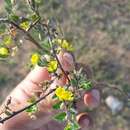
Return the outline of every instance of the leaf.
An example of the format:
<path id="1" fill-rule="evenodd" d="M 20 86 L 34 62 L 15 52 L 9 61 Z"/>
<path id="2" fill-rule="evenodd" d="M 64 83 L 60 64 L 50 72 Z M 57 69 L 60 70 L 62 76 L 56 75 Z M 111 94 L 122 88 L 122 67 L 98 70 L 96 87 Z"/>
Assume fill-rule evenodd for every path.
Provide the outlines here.
<path id="1" fill-rule="evenodd" d="M 1 47 L 0 50 L 0 58 L 7 58 L 8 57 L 10 53 L 9 54 L 9 49 L 4 47 Z"/>
<path id="2" fill-rule="evenodd" d="M 58 99 L 57 95 L 56 94 L 52 96 L 52 99 Z"/>
<path id="3" fill-rule="evenodd" d="M 81 83 L 81 87 L 86 90 L 90 90 L 92 87 L 92 83 L 90 81 L 86 81 Z"/>
<path id="4" fill-rule="evenodd" d="M 5 24 L 0 23 L 0 35 L 4 33 L 6 31 L 6 27 Z"/>
<path id="5" fill-rule="evenodd" d="M 63 129 L 66 130 L 79 130 L 80 128 L 79 124 L 76 122 L 69 122 L 65 128 Z"/>
<path id="6" fill-rule="evenodd" d="M 66 117 L 66 113 L 65 112 L 61 112 L 63 113 L 60 113 L 54 116 L 54 119 L 60 122 L 61 122 L 65 121 Z"/>
<path id="7" fill-rule="evenodd" d="M 11 0 L 5 0 L 5 8 L 8 13 L 11 14 L 12 10 L 12 4 Z"/>
<path id="8" fill-rule="evenodd" d="M 37 105 L 34 105 L 32 106 L 27 109 L 26 108 L 26 112 L 30 115 L 31 115 L 37 112 L 38 110 L 38 109 Z M 31 98 L 27 100 L 28 104 L 31 104 L 35 102 L 36 101 L 36 97 L 34 96 L 31 97 Z"/>
<path id="9" fill-rule="evenodd" d="M 33 96 L 26 101 L 29 103 L 34 103 L 36 101 L 36 97 L 34 96 Z"/>
<path id="10" fill-rule="evenodd" d="M 77 113 L 76 109 L 72 108 L 70 108 L 70 113 L 73 115 L 77 114 Z"/>
<path id="11" fill-rule="evenodd" d="M 12 113 L 9 111 L 7 109 L 4 113 L 8 116 L 10 116 Z"/>
<path id="12" fill-rule="evenodd" d="M 75 79 L 71 79 L 71 82 L 72 86 L 77 86 L 77 80 Z"/>
<path id="13" fill-rule="evenodd" d="M 39 4 L 43 1 L 41 0 L 35 0 L 36 3 Z"/>
<path id="14" fill-rule="evenodd" d="M 36 13 L 32 14 L 30 18 L 33 23 L 39 19 L 40 17 L 36 14 L 34 14 Z"/>
<path id="15" fill-rule="evenodd" d="M 61 108 L 62 102 L 59 102 L 57 103 L 52 106 L 54 110 L 55 108 L 56 110 Z"/>
<path id="16" fill-rule="evenodd" d="M 12 5 L 12 4 L 11 0 L 5 0 L 5 2 L 8 6 Z"/>
<path id="17" fill-rule="evenodd" d="M 38 65 L 42 67 L 43 67 L 47 66 L 48 62 L 44 60 L 39 59 L 41 60 L 38 61 Z"/>
<path id="18" fill-rule="evenodd" d="M 38 109 L 37 105 L 34 105 L 32 106 L 27 109 L 26 110 L 27 113 L 31 113 L 32 114 L 37 112 L 38 110 Z"/>
<path id="19" fill-rule="evenodd" d="M 28 30 L 30 26 L 30 22 L 27 20 L 25 22 L 24 20 L 21 24 L 20 22 L 20 27 L 23 29 L 27 31 Z"/>
<path id="20" fill-rule="evenodd" d="M 10 20 L 13 21 L 18 22 L 19 18 L 20 17 L 12 13 L 9 17 Z"/>
<path id="21" fill-rule="evenodd" d="M 4 44 L 7 45 L 11 45 L 13 41 L 11 36 L 9 35 L 5 35 L 3 39 Z"/>

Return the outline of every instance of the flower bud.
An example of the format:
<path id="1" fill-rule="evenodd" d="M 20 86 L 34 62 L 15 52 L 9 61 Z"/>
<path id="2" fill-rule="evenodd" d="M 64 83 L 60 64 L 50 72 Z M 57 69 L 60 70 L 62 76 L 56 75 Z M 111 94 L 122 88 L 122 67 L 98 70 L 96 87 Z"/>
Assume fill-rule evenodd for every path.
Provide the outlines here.
<path id="1" fill-rule="evenodd" d="M 93 109 L 99 106 L 100 102 L 100 91 L 97 89 L 93 89 L 90 91 L 85 93 L 84 96 L 84 102 L 87 107 L 91 109 Z"/>

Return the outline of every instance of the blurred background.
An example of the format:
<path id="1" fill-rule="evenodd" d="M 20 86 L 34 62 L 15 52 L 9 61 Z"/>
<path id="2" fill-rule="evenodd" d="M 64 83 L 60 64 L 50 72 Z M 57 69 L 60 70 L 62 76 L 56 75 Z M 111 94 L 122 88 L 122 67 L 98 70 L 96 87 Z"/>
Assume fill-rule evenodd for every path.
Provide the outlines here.
<path id="1" fill-rule="evenodd" d="M 57 18 L 63 29 L 65 37 L 74 45 L 76 50 L 75 54 L 77 61 L 88 65 L 92 68 L 93 72 L 93 78 L 99 81 L 110 83 L 116 85 L 120 85 L 124 91 L 130 92 L 130 0 L 43 0 L 40 10 L 43 18 Z M 10 63 L 0 61 L 0 101 L 2 101 L 7 95 L 25 76 L 29 70 L 27 66 L 31 52 L 35 47 L 25 41 L 25 44 L 20 50 L 14 58 L 8 61 Z M 120 113 L 116 116 L 112 116 L 111 111 L 106 108 L 106 106 L 102 106 L 95 112 L 95 130 L 130 130 L 130 118 L 124 118 L 124 115 L 130 115 L 130 111 L 127 107 Z M 0 0 L 0 11 L 3 16 L 4 13 L 3 4 L 3 0 Z M 24 2 L 20 0 L 21 4 L 21 8 Z M 22 8 L 23 11 L 27 9 Z"/>

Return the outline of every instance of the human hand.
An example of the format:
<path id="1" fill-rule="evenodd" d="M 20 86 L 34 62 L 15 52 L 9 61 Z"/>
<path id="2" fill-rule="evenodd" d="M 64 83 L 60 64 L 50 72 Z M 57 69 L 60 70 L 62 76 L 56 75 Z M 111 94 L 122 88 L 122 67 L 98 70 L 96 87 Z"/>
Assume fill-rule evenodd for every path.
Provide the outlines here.
<path id="1" fill-rule="evenodd" d="M 36 66 L 35 69 L 30 72 L 26 77 L 9 95 L 5 101 L 6 102 L 10 96 L 12 98 L 11 101 L 10 108 L 14 111 L 16 111 L 26 106 L 27 106 L 27 100 L 31 98 L 36 91 L 41 91 L 42 89 L 43 88 L 38 85 L 45 80 L 50 80 L 51 78 L 50 74 L 48 73 L 47 69 L 42 67 Z M 51 108 L 53 103 L 53 102 L 48 95 L 48 97 L 46 99 L 38 104 L 39 110 L 40 111 L 36 113 L 37 119 L 35 120 L 30 119 L 26 112 L 23 112 L 10 119 L 9 120 L 4 122 L 0 127 L 1 130 L 35 130 L 43 128 L 43 125 L 47 123 L 47 122 L 51 120 L 52 114 L 53 113 Z M 66 69 L 71 70 L 69 69 L 73 68 L 73 60 L 71 55 L 67 53 L 66 54 L 58 56 L 61 63 L 65 68 Z M 58 79 L 57 83 L 55 81 L 55 85 L 58 84 L 58 83 L 61 84 L 63 83 L 63 79 L 59 80 Z M 2 110 L 2 106 L 3 106 L 2 104 L 1 108 Z M 54 82 L 53 85 L 51 86 L 54 86 Z"/>
<path id="2" fill-rule="evenodd" d="M 49 95 L 46 99 L 38 104 L 39 110 L 36 114 L 37 119 L 33 120 L 28 116 L 26 112 L 23 112 L 10 119 L 7 121 L 2 125 L 0 127 L 1 130 L 50 130 L 54 129 L 52 130 L 62 130 L 63 128 L 63 126 L 62 126 L 57 123 L 51 121 L 52 116 L 54 113 L 51 108 L 54 102 L 52 100 L 50 96 Z M 30 72 L 24 80 L 13 90 L 7 98 L 8 100 L 8 97 L 12 97 L 10 108 L 14 111 L 16 111 L 26 106 L 27 104 L 27 100 L 31 98 L 34 92 L 35 93 L 37 91 L 41 91 L 42 89 L 43 88 L 38 85 L 43 81 L 46 80 L 50 80 L 51 78 L 50 74 L 48 73 L 47 69 L 42 67 L 36 66 L 34 70 Z M 70 70 L 74 68 L 73 65 L 73 59 L 71 55 L 69 54 L 65 54 L 63 55 L 59 55 L 58 57 L 61 63 L 65 70 Z M 57 84 L 62 84 L 62 86 L 65 82 L 65 78 L 63 77 L 59 80 L 58 80 L 51 85 L 53 87 Z M 45 124 L 48 124 L 49 120 L 51 124 L 50 126 L 46 126 L 49 128 L 45 128 Z M 88 120 L 86 120 L 82 123 L 88 125 Z M 83 104 L 83 101 L 80 101 L 80 104 L 82 103 Z M 84 106 L 83 105 L 79 105 L 82 106 Z"/>

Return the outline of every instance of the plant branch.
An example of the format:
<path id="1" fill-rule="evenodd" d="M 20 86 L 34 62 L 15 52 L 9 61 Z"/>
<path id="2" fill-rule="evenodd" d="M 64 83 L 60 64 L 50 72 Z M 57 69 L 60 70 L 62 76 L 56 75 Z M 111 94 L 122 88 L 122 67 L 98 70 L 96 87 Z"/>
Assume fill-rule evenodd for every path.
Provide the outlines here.
<path id="1" fill-rule="evenodd" d="M 53 90 L 49 90 L 51 91 L 49 92 L 43 96 L 41 97 L 33 103 L 15 112 L 12 113 L 14 114 L 11 114 L 11 115 L 0 120 L 0 123 L 3 123 L 8 120 L 17 115 L 31 107 L 37 104 L 48 96 L 55 91 L 55 89 L 51 89 Z"/>
<path id="2" fill-rule="evenodd" d="M 6 23 L 13 25 L 14 26 L 25 34 L 33 44 L 39 48 L 41 50 L 46 51 L 48 51 L 44 48 L 32 37 L 28 31 L 33 27 L 35 24 L 36 26 L 36 24 L 40 19 L 37 21 L 31 26 L 30 27 L 27 32 L 26 30 L 23 29 L 18 25 L 12 21 L 9 20 L 5 18 L 0 18 L 0 23 L 3 23 L 1 22 Z"/>
<path id="3" fill-rule="evenodd" d="M 63 68 L 56 54 L 54 47 L 52 43 L 51 35 L 49 29 L 50 28 L 46 25 L 47 30 L 48 34 L 48 39 L 52 49 L 54 55 L 58 63 L 60 68 L 66 77 L 69 83 L 70 83 L 70 78 L 69 78 L 67 73 L 66 72 Z"/>

